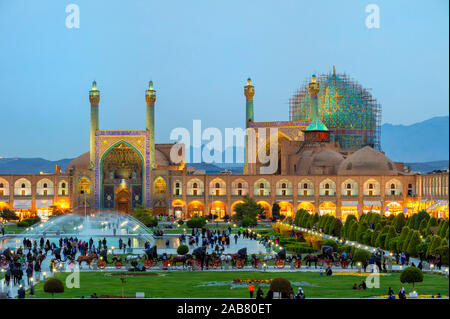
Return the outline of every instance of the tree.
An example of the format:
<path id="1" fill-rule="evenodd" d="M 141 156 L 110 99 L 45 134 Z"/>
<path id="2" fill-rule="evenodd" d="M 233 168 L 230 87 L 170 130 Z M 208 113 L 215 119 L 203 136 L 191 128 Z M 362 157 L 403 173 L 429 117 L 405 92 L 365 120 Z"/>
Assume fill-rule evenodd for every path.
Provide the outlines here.
<path id="1" fill-rule="evenodd" d="M 122 297 L 123 299 L 124 297 L 124 286 L 126 282 L 126 278 L 125 276 L 121 276 L 120 279 L 121 283 Z"/>
<path id="2" fill-rule="evenodd" d="M 430 218 L 430 215 L 425 211 L 427 210 L 421 210 L 419 213 L 415 214 L 417 216 L 415 222 L 414 227 L 415 229 L 419 229 L 420 225 L 421 224 L 422 220 L 425 220 L 427 224 Z"/>
<path id="3" fill-rule="evenodd" d="M 64 291 L 64 286 L 61 280 L 56 278 L 48 278 L 44 285 L 44 292 L 53 294 L 52 295 L 52 299 L 54 298 L 54 294 L 57 293 L 63 293 Z"/>
<path id="4" fill-rule="evenodd" d="M 371 256 L 371 255 L 368 251 L 361 249 L 357 249 L 354 254 L 352 260 L 355 262 L 363 264 L 368 262 Z"/>
<path id="5" fill-rule="evenodd" d="M 257 204 L 255 200 L 247 195 L 246 194 L 243 198 L 243 203 L 239 203 L 235 205 L 235 213 L 233 216 L 234 219 L 238 221 L 242 221 L 247 218 L 248 218 L 252 220 L 256 223 L 257 217 L 264 209 L 261 205 Z"/>
<path id="6" fill-rule="evenodd" d="M 18 220 L 19 218 L 15 213 L 15 212 L 6 208 L 5 208 L 1 211 L 0 216 L 3 220 L 9 221 L 14 220 Z"/>
<path id="7" fill-rule="evenodd" d="M 395 226 L 396 231 L 401 231 L 402 229 L 405 225 L 406 224 L 406 220 L 403 214 L 399 214 L 394 218 L 393 223 L 394 228 Z"/>
<path id="8" fill-rule="evenodd" d="M 177 249 L 177 253 L 180 255 L 186 255 L 189 251 L 189 247 L 187 245 L 181 244 L 183 245 L 179 245 L 179 247 Z"/>
<path id="9" fill-rule="evenodd" d="M 274 203 L 272 207 L 272 216 L 274 220 L 275 218 L 275 220 L 280 218 L 280 211 L 281 209 L 278 203 Z"/>
<path id="10" fill-rule="evenodd" d="M 384 247 L 387 248 L 388 248 L 389 245 L 389 241 L 397 236 L 397 234 L 396 230 L 394 226 L 389 226 L 389 230 L 385 240 Z"/>
<path id="11" fill-rule="evenodd" d="M 408 244 L 407 251 L 411 256 L 417 256 L 418 254 L 418 246 L 421 242 L 419 231 L 413 231 L 413 233 L 410 239 Z"/>
<path id="12" fill-rule="evenodd" d="M 273 292 L 277 292 L 281 293 L 282 298 L 287 298 L 289 294 L 292 290 L 292 288 L 291 284 L 289 280 L 284 278 L 276 278 L 271 281 L 269 291 Z"/>
<path id="13" fill-rule="evenodd" d="M 400 277 L 400 281 L 403 283 L 412 283 L 412 286 L 414 292 L 415 290 L 415 283 L 418 282 L 422 282 L 423 280 L 423 273 L 419 268 L 411 266 L 406 268 L 401 272 Z"/>

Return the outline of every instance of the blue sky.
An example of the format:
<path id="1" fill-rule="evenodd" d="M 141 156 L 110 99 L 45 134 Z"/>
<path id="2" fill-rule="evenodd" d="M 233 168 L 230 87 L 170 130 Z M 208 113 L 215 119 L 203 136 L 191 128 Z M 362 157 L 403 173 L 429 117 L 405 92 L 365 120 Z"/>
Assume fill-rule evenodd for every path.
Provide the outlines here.
<path id="1" fill-rule="evenodd" d="M 372 93 L 383 106 L 382 123 L 409 124 L 433 117 L 448 114 L 449 65 L 448 0 L 418 1 L 366 1 L 360 0 L 328 1 L 198 0 L 138 1 L 96 0 L 44 1 L 0 0 L 0 123 L 3 134 L 0 143 L 0 157 L 42 157 L 53 160 L 78 156 L 89 149 L 89 108 L 88 93 L 92 80 L 96 80 L 101 91 L 100 114 L 100 129 L 145 129 L 145 88 L 151 78 L 157 91 L 156 112 L 156 143 L 168 142 L 171 129 L 175 127 L 192 128 L 192 119 L 201 119 L 204 127 L 242 127 L 245 119 L 245 100 L 242 89 L 248 76 L 252 77 L 255 88 L 255 121 L 288 120 L 288 98 L 313 73 L 329 72 L 334 64 L 338 72 L 345 72 L 365 87 L 372 88 Z M 71 2 L 80 7 L 80 29 L 69 29 L 65 27 L 66 7 Z M 367 29 L 365 7 L 372 2 L 380 7 L 380 29 Z"/>

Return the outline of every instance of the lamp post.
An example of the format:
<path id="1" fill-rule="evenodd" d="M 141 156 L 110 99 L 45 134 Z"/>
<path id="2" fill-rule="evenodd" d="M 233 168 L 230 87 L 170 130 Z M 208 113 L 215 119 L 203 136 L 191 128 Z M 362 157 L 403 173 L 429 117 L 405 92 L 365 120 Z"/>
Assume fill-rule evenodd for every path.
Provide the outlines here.
<path id="1" fill-rule="evenodd" d="M 85 220 L 87 219 L 87 210 L 86 205 L 87 207 L 86 203 L 87 205 L 86 200 L 86 193 L 84 190 L 84 206 Z"/>

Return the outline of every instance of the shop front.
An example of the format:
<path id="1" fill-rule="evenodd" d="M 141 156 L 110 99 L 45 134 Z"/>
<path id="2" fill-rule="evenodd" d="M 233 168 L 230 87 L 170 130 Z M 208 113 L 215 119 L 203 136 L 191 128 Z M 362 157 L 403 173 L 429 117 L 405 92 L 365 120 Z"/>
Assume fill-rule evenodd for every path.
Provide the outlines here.
<path id="1" fill-rule="evenodd" d="M 52 209 L 51 207 L 53 203 L 53 200 L 36 200 L 36 208 L 37 216 L 40 217 L 43 222 L 47 221 L 51 215 L 52 211 Z"/>
<path id="2" fill-rule="evenodd" d="M 347 218 L 349 215 L 353 215 L 356 217 L 358 217 L 359 206 L 357 201 L 342 201 L 341 206 L 341 214 L 342 222 L 345 222 Z"/>
<path id="3" fill-rule="evenodd" d="M 23 219 L 32 217 L 33 215 L 31 210 L 32 206 L 32 200 L 30 199 L 28 200 L 14 200 L 13 207 L 13 209 L 16 214 L 19 218 L 21 220 Z"/>

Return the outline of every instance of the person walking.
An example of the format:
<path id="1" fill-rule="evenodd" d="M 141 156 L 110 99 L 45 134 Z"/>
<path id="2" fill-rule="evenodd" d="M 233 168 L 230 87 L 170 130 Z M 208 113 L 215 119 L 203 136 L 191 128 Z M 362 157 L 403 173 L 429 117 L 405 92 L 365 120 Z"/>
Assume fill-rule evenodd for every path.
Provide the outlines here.
<path id="1" fill-rule="evenodd" d="M 252 283 L 251 281 L 248 287 L 249 292 L 251 300 L 253 297 L 255 288 Z"/>
<path id="2" fill-rule="evenodd" d="M 261 287 L 259 287 L 256 294 L 256 299 L 264 299 L 264 295 L 263 291 Z"/>

